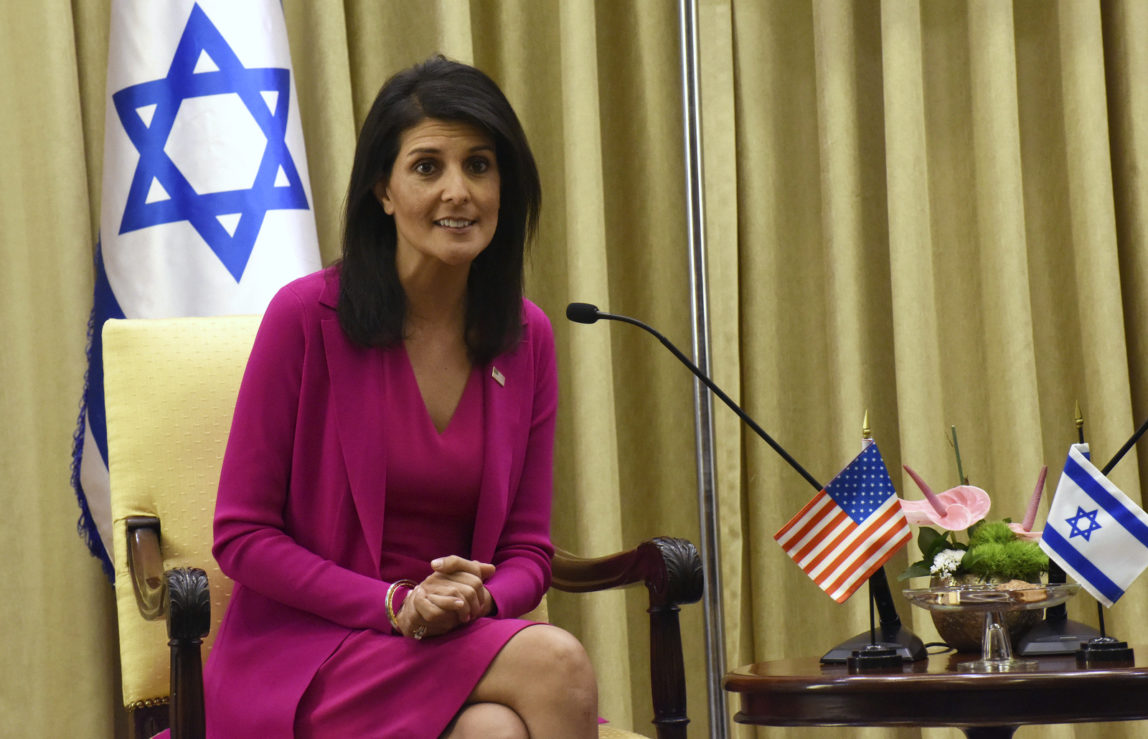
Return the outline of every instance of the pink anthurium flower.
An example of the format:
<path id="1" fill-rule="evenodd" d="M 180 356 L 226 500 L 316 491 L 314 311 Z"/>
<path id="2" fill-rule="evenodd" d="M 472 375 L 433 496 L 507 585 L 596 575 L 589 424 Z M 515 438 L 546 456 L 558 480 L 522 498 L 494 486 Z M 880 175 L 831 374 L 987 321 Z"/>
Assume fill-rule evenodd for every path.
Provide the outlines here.
<path id="1" fill-rule="evenodd" d="M 906 464 L 904 468 L 921 489 L 925 496 L 924 500 L 911 501 L 902 499 L 901 506 L 910 524 L 930 524 L 949 531 L 957 531 L 966 529 L 986 516 L 991 504 L 989 494 L 982 489 L 971 485 L 961 485 L 937 494 Z"/>
<path id="2" fill-rule="evenodd" d="M 1016 534 L 1018 538 L 1030 540 L 1040 540 L 1043 531 L 1032 531 L 1037 511 L 1043 492 L 1047 471 L 1047 466 L 1043 466 L 1039 474 L 1037 483 L 1029 502 L 1023 523 L 1009 523 L 1009 528 Z"/>

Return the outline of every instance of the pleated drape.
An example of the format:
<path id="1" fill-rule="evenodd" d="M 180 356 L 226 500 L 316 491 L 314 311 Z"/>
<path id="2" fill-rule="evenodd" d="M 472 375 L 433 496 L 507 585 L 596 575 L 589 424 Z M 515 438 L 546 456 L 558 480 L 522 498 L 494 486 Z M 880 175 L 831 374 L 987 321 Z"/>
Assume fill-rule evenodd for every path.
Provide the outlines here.
<path id="1" fill-rule="evenodd" d="M 734 116 L 720 103 L 706 106 L 703 124 L 714 151 L 737 151 L 736 159 L 706 154 L 706 185 L 714 190 L 735 179 L 737 201 L 710 212 L 712 295 L 739 295 L 735 307 L 718 297 L 714 366 L 738 368 L 742 404 L 818 479 L 825 482 L 857 452 L 864 412 L 903 496 L 922 497 L 900 468 L 907 461 L 936 486 L 949 487 L 958 481 L 951 429 L 957 427 L 965 474 L 993 495 L 992 517 L 1020 519 L 1042 463 L 1051 467 L 1045 506 L 1075 433 L 1074 404 L 1080 402 L 1096 460 L 1103 465 L 1144 418 L 1144 343 L 1136 321 L 1145 308 L 1143 183 L 1139 179 L 1141 93 L 1133 82 L 1144 69 L 1146 16 L 1141 3 L 872 0 L 853 2 L 754 3 L 703 1 L 703 88 L 732 89 Z M 733 424 L 718 430 L 722 512 L 727 663 L 818 653 L 866 627 L 864 596 L 836 607 L 778 551 L 771 536 L 813 493 L 809 486 L 753 435 Z M 1106 616 L 1108 628 L 1132 642 L 1143 639 L 1144 586 L 1139 582 Z M 1134 736 L 1139 726 L 1027 728 L 1018 735 Z M 1144 456 L 1125 458 L 1110 477 L 1139 500 Z M 930 620 L 901 602 L 900 614 L 920 636 L 937 639 Z M 1096 625 L 1095 603 L 1085 595 L 1070 605 L 1069 617 Z M 913 544 L 885 567 L 892 580 L 917 552 Z M 731 213 L 737 221 L 736 239 L 725 234 Z M 790 735 L 780 728 L 760 735 Z"/>
<path id="2" fill-rule="evenodd" d="M 1148 316 L 1148 111 L 1148 7 L 1139 1 L 949 0 L 698 0 L 712 368 L 717 382 L 823 483 L 858 452 L 864 412 L 902 495 L 921 497 L 900 470 L 905 461 L 941 489 L 957 481 L 950 429 L 957 426 L 965 474 L 993 495 L 993 517 L 1020 518 L 1042 463 L 1050 466 L 1050 494 L 1075 431 L 1072 412 L 1079 401 L 1096 460 L 1106 461 L 1148 413 L 1148 343 L 1139 326 Z M 582 301 L 645 320 L 686 348 L 690 335 L 677 2 L 670 0 L 285 0 L 286 15 L 324 263 L 338 257 L 342 203 L 357 129 L 381 83 L 394 71 L 437 52 L 480 66 L 501 83 L 523 121 L 543 174 L 543 218 L 529 264 L 527 293 L 551 315 L 558 339 L 561 387 L 554 539 L 565 549 L 596 556 L 659 534 L 698 540 L 691 376 L 648 336 L 621 324 L 571 325 L 562 316 L 567 301 Z M 0 544 L 0 609 L 6 669 L 0 672 L 0 734 L 19 736 L 122 736 L 111 591 L 74 530 L 78 511 L 68 484 L 71 436 L 80 397 L 99 203 L 109 0 L 52 1 L 0 5 L 0 243 L 7 267 L 1 275 L 0 455 L 7 512 Z M 830 602 L 772 541 L 772 534 L 814 494 L 811 487 L 719 404 L 715 411 L 717 490 L 727 665 L 821 652 L 867 627 L 864 591 L 841 607 Z M 602 714 L 621 726 L 650 729 L 644 591 L 551 597 L 551 616 L 586 642 L 599 672 Z M 705 736 L 707 726 L 701 605 L 682 610 L 693 735 Z M 1108 629 L 1133 643 L 1147 641 L 1148 585 L 1139 581 L 1107 615 Z M 1017 736 L 1136 737 L 1136 726 L 1025 728 Z M 1113 480 L 1137 500 L 1148 457 L 1131 453 L 1112 473 Z M 840 730 L 736 729 L 735 736 L 837 736 Z M 901 617 L 925 640 L 937 638 L 929 619 L 900 600 Z M 1069 617 L 1095 624 L 1095 603 L 1084 595 L 1070 604 Z M 916 553 L 912 546 L 885 566 L 891 582 Z M 860 735 L 955 736 L 954 730 L 905 730 Z"/>

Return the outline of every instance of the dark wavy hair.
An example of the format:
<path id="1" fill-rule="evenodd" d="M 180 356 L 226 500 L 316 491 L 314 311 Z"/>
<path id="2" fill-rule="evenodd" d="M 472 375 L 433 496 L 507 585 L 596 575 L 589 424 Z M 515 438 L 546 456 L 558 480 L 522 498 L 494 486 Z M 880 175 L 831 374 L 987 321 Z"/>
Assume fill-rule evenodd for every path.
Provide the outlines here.
<path id="1" fill-rule="evenodd" d="M 520 122 L 504 94 L 486 74 L 470 66 L 436 56 L 394 75 L 381 88 L 366 118 L 358 138 L 346 203 L 337 313 L 342 329 L 354 342 L 367 346 L 393 346 L 402 341 L 407 299 L 397 274 L 396 257 L 397 234 L 393 218 L 385 213 L 373 190 L 378 182 L 388 180 L 400 149 L 401 134 L 425 119 L 465 122 L 484 130 L 493 139 L 501 183 L 499 219 L 491 242 L 473 262 L 468 280 L 465 339 L 472 361 L 484 363 L 515 346 L 521 334 L 521 309 L 524 260 L 527 243 L 535 234 L 541 202 L 541 187 L 536 165 Z"/>

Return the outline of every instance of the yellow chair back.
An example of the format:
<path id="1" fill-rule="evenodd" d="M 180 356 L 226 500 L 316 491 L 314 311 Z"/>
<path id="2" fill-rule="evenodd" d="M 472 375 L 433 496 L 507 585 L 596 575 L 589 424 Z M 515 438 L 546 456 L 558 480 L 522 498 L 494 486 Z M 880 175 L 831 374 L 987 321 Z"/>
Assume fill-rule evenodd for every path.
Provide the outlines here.
<path id="1" fill-rule="evenodd" d="M 164 621 L 144 621 L 139 612 L 127 567 L 125 519 L 135 516 L 155 516 L 161 520 L 161 543 L 165 569 L 197 566 L 207 572 L 211 590 L 212 628 L 205 641 L 205 658 L 217 631 L 233 586 L 211 557 L 212 519 L 222 457 L 230 427 L 237 391 L 259 322 L 258 315 L 204 318 L 144 319 L 108 321 L 103 332 L 105 381 L 117 604 L 124 702 L 129 708 L 163 701 L 169 694 L 170 657 Z"/>

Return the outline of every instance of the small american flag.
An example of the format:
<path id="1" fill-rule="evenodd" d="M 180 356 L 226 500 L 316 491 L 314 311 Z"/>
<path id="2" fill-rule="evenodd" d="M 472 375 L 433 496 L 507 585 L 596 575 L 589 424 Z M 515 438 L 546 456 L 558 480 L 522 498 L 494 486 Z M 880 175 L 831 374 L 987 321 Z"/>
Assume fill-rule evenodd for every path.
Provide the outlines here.
<path id="1" fill-rule="evenodd" d="M 792 519 L 773 536 L 790 557 L 836 602 L 844 602 L 888 559 L 911 539 L 911 532 L 883 460 L 875 443 L 869 445 Z"/>

